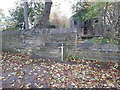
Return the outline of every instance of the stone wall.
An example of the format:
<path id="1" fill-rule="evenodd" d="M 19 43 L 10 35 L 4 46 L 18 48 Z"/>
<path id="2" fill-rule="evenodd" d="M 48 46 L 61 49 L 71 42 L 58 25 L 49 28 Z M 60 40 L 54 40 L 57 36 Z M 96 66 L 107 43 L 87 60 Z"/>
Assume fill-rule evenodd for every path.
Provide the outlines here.
<path id="1" fill-rule="evenodd" d="M 58 33 L 54 34 L 48 33 L 47 34 L 39 33 L 34 34 L 30 33 L 24 34 L 26 33 L 19 33 L 19 31 L 6 31 L 2 33 L 2 50 L 5 51 L 18 51 L 30 54 L 31 55 L 36 55 L 40 57 L 51 59 L 53 59 L 60 60 L 61 56 L 61 49 L 60 49 L 62 42 L 64 45 L 64 57 L 68 55 L 77 55 L 81 57 L 92 59 L 102 60 L 106 60 L 119 61 L 120 59 L 120 52 L 118 46 L 120 45 L 112 44 L 98 44 L 90 43 L 86 42 L 82 43 L 77 42 L 76 37 L 76 33 Z"/>
<path id="2" fill-rule="evenodd" d="M 51 34 L 38 33 L 38 32 L 34 34 L 32 33 L 20 33 L 16 31 L 15 32 L 13 31 L 9 32 L 11 31 L 4 31 L 2 34 L 2 50 L 5 51 L 18 51 L 30 54 L 31 55 L 36 55 L 40 57 L 46 57 L 50 58 L 59 59 L 60 61 L 61 56 L 61 52 L 60 48 L 62 43 L 63 43 L 65 48 L 64 51 L 65 53 L 66 48 L 72 49 L 74 48 L 75 34 L 76 33 L 61 33 L 57 34 L 56 32 L 56 34 L 50 33 Z"/>

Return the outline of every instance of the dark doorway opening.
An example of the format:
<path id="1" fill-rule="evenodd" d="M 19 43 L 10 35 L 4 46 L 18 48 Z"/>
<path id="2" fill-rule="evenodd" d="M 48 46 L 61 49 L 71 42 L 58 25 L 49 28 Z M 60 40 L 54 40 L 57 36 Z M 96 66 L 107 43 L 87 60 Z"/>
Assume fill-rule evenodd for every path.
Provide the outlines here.
<path id="1" fill-rule="evenodd" d="M 77 25 L 77 23 L 78 22 L 74 21 L 74 25 Z"/>
<path id="2" fill-rule="evenodd" d="M 85 26 L 84 31 L 84 35 L 86 35 L 88 30 L 87 29 Z"/>

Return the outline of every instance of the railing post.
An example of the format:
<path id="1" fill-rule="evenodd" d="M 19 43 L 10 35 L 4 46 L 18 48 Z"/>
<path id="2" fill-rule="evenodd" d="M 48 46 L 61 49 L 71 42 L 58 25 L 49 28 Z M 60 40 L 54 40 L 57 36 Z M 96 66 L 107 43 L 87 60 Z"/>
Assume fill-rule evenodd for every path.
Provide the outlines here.
<path id="1" fill-rule="evenodd" d="M 75 52 L 77 49 L 77 34 L 76 32 L 75 39 Z"/>
<path id="2" fill-rule="evenodd" d="M 61 51 L 61 61 L 63 61 L 63 44 L 62 42 Z"/>

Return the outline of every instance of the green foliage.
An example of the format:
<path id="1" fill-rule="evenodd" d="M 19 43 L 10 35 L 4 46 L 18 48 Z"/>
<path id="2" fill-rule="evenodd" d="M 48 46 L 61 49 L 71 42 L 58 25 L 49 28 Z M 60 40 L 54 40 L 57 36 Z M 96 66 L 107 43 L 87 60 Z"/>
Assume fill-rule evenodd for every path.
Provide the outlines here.
<path id="1" fill-rule="evenodd" d="M 82 60 L 85 60 L 86 62 L 91 61 L 89 62 L 94 62 L 95 61 L 96 63 L 96 59 L 91 59 L 82 57 L 70 55 L 71 56 L 67 56 L 65 60 L 68 61 L 75 61 L 82 62 Z"/>
<path id="2" fill-rule="evenodd" d="M 11 48 L 6 48 L 8 49 L 5 48 L 1 50 L 3 51 L 1 52 L 5 52 L 16 53 L 21 53 L 21 52 Z"/>
<path id="3" fill-rule="evenodd" d="M 29 6 L 28 11 L 29 15 L 29 19 L 32 26 L 33 24 L 33 26 L 37 24 L 40 20 L 42 16 L 44 9 L 44 4 L 41 2 L 30 2 L 32 3 L 28 4 Z"/>
<path id="4" fill-rule="evenodd" d="M 89 9 L 88 7 L 88 12 L 82 17 L 86 20 L 88 20 L 94 18 L 99 18 L 102 14 L 103 9 L 105 6 L 105 2 L 97 2 L 95 3 L 90 3 L 91 5 Z"/>
<path id="5" fill-rule="evenodd" d="M 73 19 L 78 21 L 83 20 L 87 21 L 88 20 L 95 18 L 99 18 L 100 17 L 105 6 L 106 5 L 105 2 L 92 2 L 94 3 L 90 2 L 92 3 L 86 2 L 78 2 L 77 4 L 73 6 L 73 10 L 75 13 L 72 17 Z"/>
<path id="6" fill-rule="evenodd" d="M 84 41 L 90 41 L 94 43 L 107 43 L 118 44 L 120 40 L 119 34 L 120 35 L 118 32 L 116 32 L 115 37 L 116 38 L 112 39 L 110 34 L 105 35 L 107 36 L 101 37 L 95 37 L 92 39 L 87 39 Z"/>
<path id="7" fill-rule="evenodd" d="M 3 11 L 4 10 L 0 9 L 0 30 L 4 29 L 4 24 L 3 20 L 4 16 Z"/>
<path id="8" fill-rule="evenodd" d="M 118 26 L 117 24 L 119 16 L 118 11 L 118 3 L 112 2 L 83 2 L 79 1 L 76 5 L 73 6 L 74 15 L 71 17 L 75 20 L 81 22 L 82 19 L 82 22 L 91 20 L 92 22 L 93 29 L 95 26 L 96 28 L 95 24 L 98 25 L 98 24 L 102 24 L 103 29 L 102 32 L 104 33 L 102 33 L 104 37 L 100 39 L 99 38 L 95 39 L 93 39 L 93 41 L 101 43 L 120 43 L 120 37 L 118 37 L 116 33 Z M 97 22 L 94 23 L 93 19 L 94 20 L 96 19 L 99 21 Z"/>
<path id="9" fill-rule="evenodd" d="M 78 2 L 77 4 L 73 6 L 73 10 L 75 14 L 72 16 L 73 19 L 77 21 L 79 21 L 83 19 L 84 19 L 83 15 L 84 17 L 88 11 L 88 9 L 84 7 L 89 4 L 85 3 L 86 4 L 79 2 Z"/>
<path id="10" fill-rule="evenodd" d="M 108 43 L 110 41 L 106 38 L 102 39 L 101 38 L 101 43 Z"/>
<path id="11" fill-rule="evenodd" d="M 4 10 L 0 9 L 0 23 L 1 21 L 1 20 L 3 16 L 3 11 Z"/>
<path id="12" fill-rule="evenodd" d="M 10 27 L 6 29 L 4 30 L 18 30 L 20 28 L 16 27 Z"/>
<path id="13" fill-rule="evenodd" d="M 44 7 L 44 4 L 40 2 L 32 2 L 28 3 L 28 14 L 29 22 L 31 25 L 32 26 L 33 26 L 38 23 L 42 15 Z M 16 5 L 18 6 L 14 9 L 10 10 L 10 13 L 12 21 L 16 23 L 16 27 L 19 28 L 24 28 L 24 9 L 23 4 L 18 4 L 20 5 Z"/>
<path id="14" fill-rule="evenodd" d="M 16 9 L 12 9 L 10 12 L 10 13 L 12 17 L 12 21 L 16 23 L 16 27 L 22 28 L 23 26 L 24 19 L 24 15 L 23 11 L 24 13 L 24 8 L 20 6 L 17 6 Z"/>
<path id="15" fill-rule="evenodd" d="M 1 8 L 0 10 L 0 30 L 4 30 L 11 25 L 13 25 L 13 23 L 11 23 L 10 19 L 6 16 L 5 15 L 3 10 Z"/>
<path id="16" fill-rule="evenodd" d="M 68 56 L 66 57 L 66 61 L 76 61 L 80 59 L 84 59 L 79 57 L 80 56 L 76 56 L 70 55 L 72 56 Z"/>

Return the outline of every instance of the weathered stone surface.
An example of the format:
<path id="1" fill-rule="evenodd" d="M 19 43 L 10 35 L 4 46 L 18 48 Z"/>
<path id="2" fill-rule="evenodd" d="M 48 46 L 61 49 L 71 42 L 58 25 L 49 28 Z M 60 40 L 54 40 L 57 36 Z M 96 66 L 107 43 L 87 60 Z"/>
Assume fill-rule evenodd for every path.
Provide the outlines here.
<path id="1" fill-rule="evenodd" d="M 9 51 L 11 48 L 11 52 L 13 50 L 24 52 L 31 54 L 34 54 L 43 57 L 52 57 L 57 59 L 60 60 L 61 54 L 61 43 L 64 43 L 64 56 L 71 55 L 78 55 L 78 56 L 92 59 L 105 60 L 110 60 L 119 61 L 120 59 L 120 55 L 119 46 L 115 44 L 103 44 L 93 43 L 89 42 L 79 43 L 75 41 L 76 35 L 75 33 L 67 33 L 47 34 L 37 33 L 34 35 L 31 33 L 26 34 L 20 33 L 18 36 L 18 31 L 12 32 L 12 33 L 9 31 L 4 31 L 2 35 L 2 47 L 3 51 L 8 49 Z"/>

